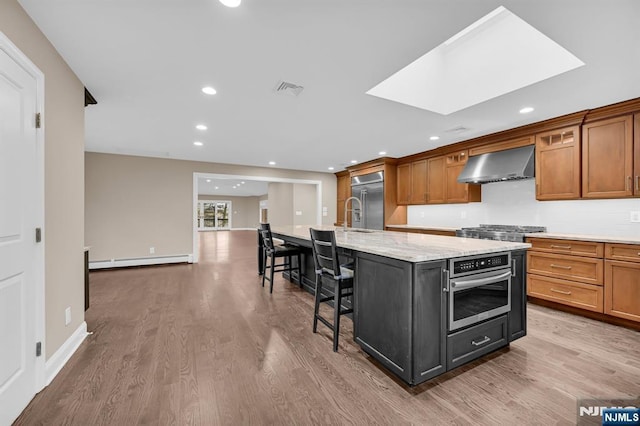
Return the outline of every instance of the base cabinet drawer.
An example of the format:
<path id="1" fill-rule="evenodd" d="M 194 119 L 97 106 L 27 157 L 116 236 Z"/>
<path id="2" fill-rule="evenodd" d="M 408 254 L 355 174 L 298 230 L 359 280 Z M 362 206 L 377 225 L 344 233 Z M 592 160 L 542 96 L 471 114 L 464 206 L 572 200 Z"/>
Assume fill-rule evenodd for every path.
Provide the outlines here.
<path id="1" fill-rule="evenodd" d="M 608 259 L 625 261 L 636 262 L 640 262 L 640 245 L 615 244 L 611 244 L 607 243 L 605 249 L 605 257 Z"/>
<path id="2" fill-rule="evenodd" d="M 545 275 L 574 281 L 578 281 L 590 284 L 603 285 L 603 260 L 601 259 L 536 252 L 528 252 L 527 264 L 529 273 Z"/>
<path id="3" fill-rule="evenodd" d="M 587 284 L 543 276 L 532 274 L 528 274 L 527 281 L 528 295 L 534 297 L 568 305 L 588 310 L 603 313 L 603 286 Z"/>
<path id="4" fill-rule="evenodd" d="M 606 271 L 605 276 L 605 313 L 614 316 L 634 321 L 640 321 L 640 263 L 613 261 L 607 260 L 605 266 Z"/>
<path id="5" fill-rule="evenodd" d="M 454 333 L 447 337 L 447 370 L 454 368 L 471 361 L 500 347 L 508 345 L 507 315 L 502 316 Z"/>
<path id="6" fill-rule="evenodd" d="M 527 238 L 527 242 L 532 244 L 532 250 L 553 253 L 565 254 L 577 256 L 603 258 L 604 244 L 600 242 L 581 241 L 571 240 L 564 240 L 537 238 Z"/>

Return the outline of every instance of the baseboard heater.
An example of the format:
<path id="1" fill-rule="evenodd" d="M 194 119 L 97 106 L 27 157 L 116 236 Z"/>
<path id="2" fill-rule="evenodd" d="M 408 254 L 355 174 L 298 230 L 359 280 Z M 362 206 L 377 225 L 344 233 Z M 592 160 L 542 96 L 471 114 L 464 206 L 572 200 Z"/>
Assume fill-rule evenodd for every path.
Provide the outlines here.
<path id="1" fill-rule="evenodd" d="M 193 256 L 190 254 L 185 254 L 183 255 L 164 256 L 154 257 L 133 258 L 125 259 L 116 259 L 96 261 L 89 261 L 89 270 L 112 268 L 154 265 L 181 263 L 193 263 Z"/>

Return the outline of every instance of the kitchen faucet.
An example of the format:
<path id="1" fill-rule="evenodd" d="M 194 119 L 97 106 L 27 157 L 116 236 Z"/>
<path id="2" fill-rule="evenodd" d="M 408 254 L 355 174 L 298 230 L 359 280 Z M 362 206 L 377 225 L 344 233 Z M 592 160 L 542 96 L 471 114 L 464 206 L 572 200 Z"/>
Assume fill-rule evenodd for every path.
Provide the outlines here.
<path id="1" fill-rule="evenodd" d="M 362 209 L 362 203 L 360 199 L 354 196 L 350 197 L 345 200 L 344 213 L 344 217 L 343 228 L 346 233 L 347 229 L 347 222 L 348 214 L 349 210 L 354 212 L 359 211 L 362 216 L 364 216 L 364 212 Z M 359 206 L 359 209 L 348 209 L 348 204 L 350 200 L 354 200 L 358 202 Z"/>

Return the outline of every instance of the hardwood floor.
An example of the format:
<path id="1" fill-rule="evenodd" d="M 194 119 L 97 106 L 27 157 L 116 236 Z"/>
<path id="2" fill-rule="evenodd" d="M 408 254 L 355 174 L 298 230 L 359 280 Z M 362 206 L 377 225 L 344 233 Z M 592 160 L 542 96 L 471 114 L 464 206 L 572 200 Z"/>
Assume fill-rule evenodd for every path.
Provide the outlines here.
<path id="1" fill-rule="evenodd" d="M 47 389 L 38 394 L 16 422 L 20 425 L 103 425 L 386 424 L 457 424 L 461 425 L 576 424 L 578 398 L 631 398 L 640 396 L 640 332 L 532 305 L 528 309 L 528 335 L 505 349 L 414 388 L 404 385 L 360 350 L 352 339 L 352 322 L 346 318 L 342 323 L 339 353 L 332 352 L 331 331 L 319 324 L 318 334 L 312 334 L 313 297 L 280 277 L 275 281 L 273 294 L 261 286 L 257 272 L 255 231 L 202 233 L 200 264 L 136 268 L 91 273 L 91 307 L 85 316 L 91 334 Z"/>

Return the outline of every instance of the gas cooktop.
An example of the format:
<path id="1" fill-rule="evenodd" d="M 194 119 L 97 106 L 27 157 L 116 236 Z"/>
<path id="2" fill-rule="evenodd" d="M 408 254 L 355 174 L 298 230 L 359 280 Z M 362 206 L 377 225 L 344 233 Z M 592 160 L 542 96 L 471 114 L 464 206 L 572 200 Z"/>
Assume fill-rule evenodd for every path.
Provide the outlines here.
<path id="1" fill-rule="evenodd" d="M 469 238 L 486 239 L 517 242 L 524 242 L 525 238 L 525 234 L 532 233 L 546 232 L 546 227 L 540 226 L 499 225 L 487 224 L 482 224 L 477 227 L 464 227 L 461 229 L 456 231 L 456 236 Z"/>

